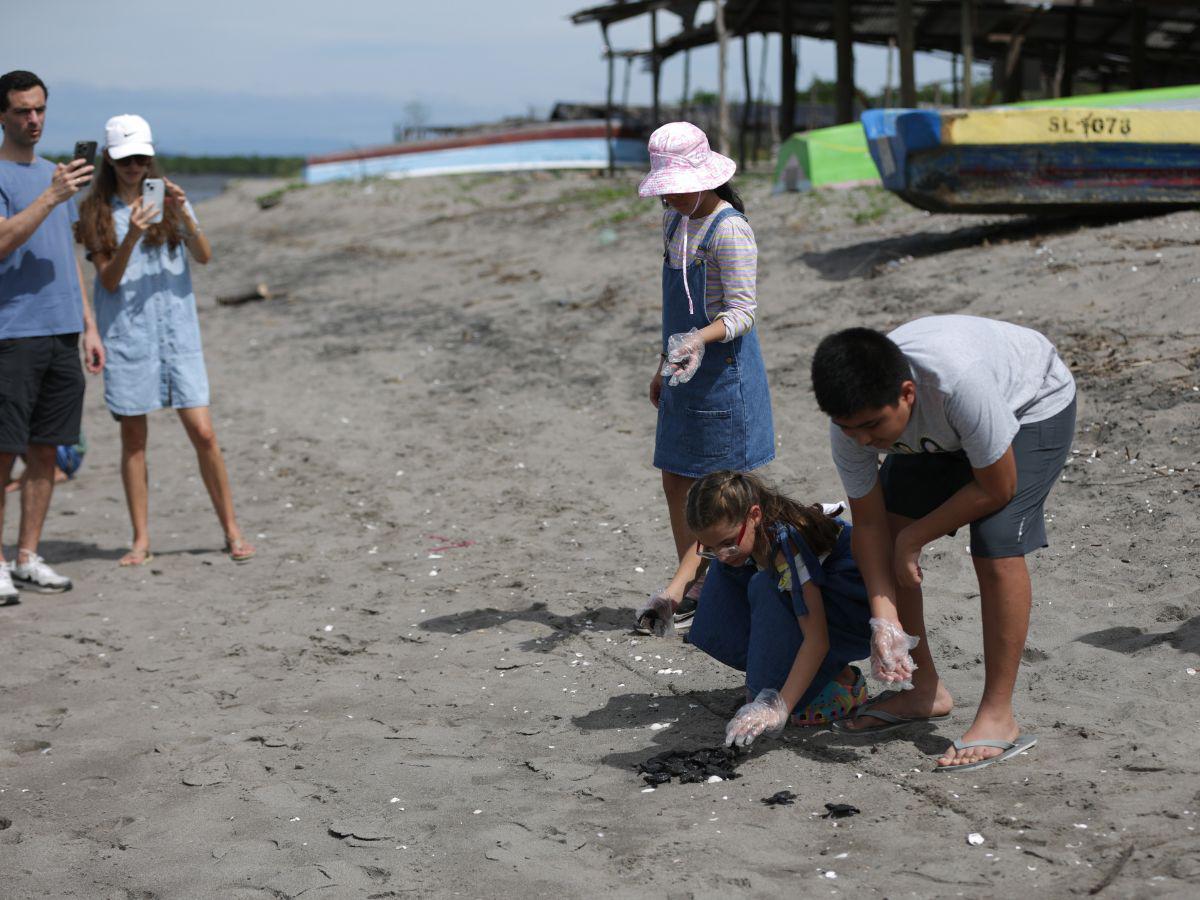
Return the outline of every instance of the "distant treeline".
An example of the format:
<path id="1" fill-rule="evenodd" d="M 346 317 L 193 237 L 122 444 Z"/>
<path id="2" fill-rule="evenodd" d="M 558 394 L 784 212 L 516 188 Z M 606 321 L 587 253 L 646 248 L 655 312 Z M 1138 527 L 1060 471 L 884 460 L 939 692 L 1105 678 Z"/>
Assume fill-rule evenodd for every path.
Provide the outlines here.
<path id="1" fill-rule="evenodd" d="M 168 173 L 184 175 L 213 174 L 246 176 L 294 177 L 300 174 L 304 165 L 304 157 L 243 155 L 235 156 L 191 156 L 159 154 L 157 158 L 161 167 Z M 68 154 L 47 157 L 54 162 L 69 162 Z"/>

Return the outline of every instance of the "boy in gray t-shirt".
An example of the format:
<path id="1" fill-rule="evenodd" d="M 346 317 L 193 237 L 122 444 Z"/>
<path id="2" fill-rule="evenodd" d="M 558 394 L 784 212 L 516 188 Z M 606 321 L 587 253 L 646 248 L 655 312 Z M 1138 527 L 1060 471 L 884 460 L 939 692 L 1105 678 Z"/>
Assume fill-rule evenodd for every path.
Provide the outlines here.
<path id="1" fill-rule="evenodd" d="M 1046 545 L 1043 505 L 1069 454 L 1076 409 L 1074 380 L 1053 346 L 1041 333 L 1005 322 L 960 315 L 928 317 L 905 324 L 888 335 L 859 327 L 825 337 L 814 355 L 811 378 L 819 407 L 831 418 L 831 452 L 850 500 L 855 525 L 853 550 L 871 599 L 874 674 L 882 681 L 910 688 L 864 710 L 837 729 L 844 733 L 873 734 L 948 714 L 954 700 L 939 678 L 925 638 L 919 557 L 924 545 L 969 523 L 972 556 L 980 586 L 985 657 L 985 691 L 972 727 L 939 759 L 938 772 L 982 767 L 1029 749 L 1036 739 L 1021 735 L 1012 711 L 1012 694 L 1028 627 L 1032 588 L 1024 555 Z"/>

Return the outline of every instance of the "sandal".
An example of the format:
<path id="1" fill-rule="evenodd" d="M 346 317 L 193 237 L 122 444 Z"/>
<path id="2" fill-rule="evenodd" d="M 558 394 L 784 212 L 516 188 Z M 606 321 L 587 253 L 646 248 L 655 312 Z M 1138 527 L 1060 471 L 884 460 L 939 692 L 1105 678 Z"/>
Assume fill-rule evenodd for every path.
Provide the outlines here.
<path id="1" fill-rule="evenodd" d="M 855 683 L 851 686 L 844 685 L 835 680 L 829 682 L 819 695 L 802 710 L 793 713 L 790 720 L 794 726 L 812 726 L 828 724 L 836 720 L 846 718 L 868 702 L 868 691 L 865 679 L 858 667 L 850 666 L 855 675 Z"/>
<path id="2" fill-rule="evenodd" d="M 144 566 L 151 562 L 154 558 L 149 548 L 143 550 L 135 548 L 125 554 L 118 562 L 119 567 L 137 567 Z"/>
<path id="3" fill-rule="evenodd" d="M 226 540 L 224 550 L 234 562 L 244 562 L 248 561 L 254 557 L 257 551 L 255 547 L 244 539 L 241 538 L 234 541 Z"/>

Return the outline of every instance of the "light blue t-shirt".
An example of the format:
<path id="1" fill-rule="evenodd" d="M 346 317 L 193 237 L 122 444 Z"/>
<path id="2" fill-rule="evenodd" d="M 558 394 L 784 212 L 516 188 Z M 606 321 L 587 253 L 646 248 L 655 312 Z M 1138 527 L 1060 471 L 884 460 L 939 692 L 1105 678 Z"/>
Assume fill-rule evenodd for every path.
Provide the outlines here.
<path id="1" fill-rule="evenodd" d="M 57 205 L 26 242 L 0 261 L 0 339 L 79 333 L 83 330 L 81 291 L 73 246 L 72 224 L 79 218 L 74 199 Z M 12 218 L 33 204 L 50 184 L 56 165 L 39 157 L 28 164 L 0 160 L 0 217 Z"/>

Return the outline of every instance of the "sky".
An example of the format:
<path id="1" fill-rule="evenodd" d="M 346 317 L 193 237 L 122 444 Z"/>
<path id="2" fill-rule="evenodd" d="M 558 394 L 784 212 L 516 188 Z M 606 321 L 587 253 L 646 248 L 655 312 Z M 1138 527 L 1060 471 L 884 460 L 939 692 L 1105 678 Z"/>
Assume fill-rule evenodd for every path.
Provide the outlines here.
<path id="1" fill-rule="evenodd" d="M 105 119 L 119 113 L 138 113 L 150 120 L 160 152 L 199 154 L 310 154 L 390 142 L 394 123 L 405 121 L 417 104 L 428 124 L 468 124 L 532 112 L 544 117 L 556 101 L 603 103 L 606 71 L 598 25 L 573 26 L 569 14 L 601 0 L 217 0 L 188 3 L 105 4 L 87 0 L 42 0 L 7 5 L 0 35 L 0 70 L 27 69 L 39 74 L 51 90 L 42 153 L 68 152 L 77 139 L 101 139 Z M 812 76 L 834 77 L 833 44 L 805 39 L 801 43 L 799 85 L 807 85 Z M 885 50 L 858 46 L 855 71 L 861 88 L 876 91 L 886 80 Z M 692 53 L 692 89 L 717 90 L 717 64 L 715 47 Z M 644 49 L 649 43 L 649 21 L 643 18 L 609 30 L 616 49 Z M 663 101 L 679 98 L 682 86 L 682 55 L 666 61 L 662 76 Z M 949 61 L 918 56 L 917 83 L 950 77 Z M 635 63 L 628 98 L 634 104 L 650 103 L 650 77 Z M 778 99 L 778 35 L 768 42 L 767 83 L 771 99 Z M 741 98 L 740 41 L 731 49 L 727 79 L 730 97 Z M 667 37 L 680 29 L 678 18 L 660 13 L 659 34 Z M 763 37 L 752 36 L 753 71 L 757 73 Z M 712 2 L 704 2 L 697 20 L 711 20 Z M 618 63 L 617 99 L 621 98 L 624 63 Z"/>

